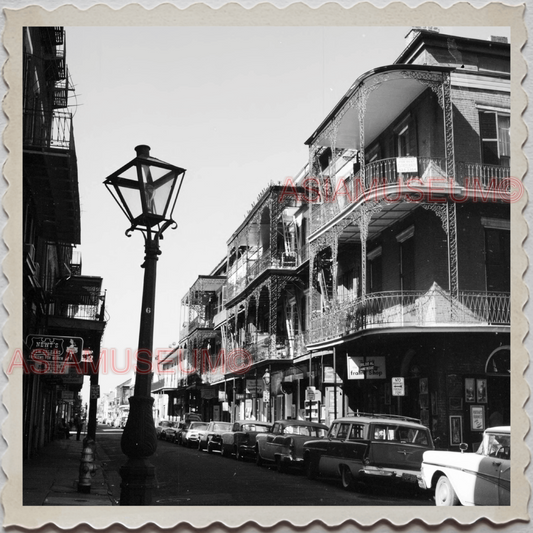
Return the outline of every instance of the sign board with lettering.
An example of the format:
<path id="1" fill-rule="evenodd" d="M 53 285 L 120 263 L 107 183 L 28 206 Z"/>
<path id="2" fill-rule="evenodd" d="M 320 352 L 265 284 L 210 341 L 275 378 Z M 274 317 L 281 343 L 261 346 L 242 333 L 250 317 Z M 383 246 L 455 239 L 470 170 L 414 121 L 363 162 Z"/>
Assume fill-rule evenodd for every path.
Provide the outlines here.
<path id="1" fill-rule="evenodd" d="M 98 385 L 91 385 L 90 388 L 90 398 L 91 400 L 100 398 L 100 386 Z"/>
<path id="2" fill-rule="evenodd" d="M 397 173 L 408 173 L 412 172 L 417 173 L 418 171 L 418 161 L 417 157 L 396 157 Z"/>
<path id="3" fill-rule="evenodd" d="M 350 380 L 375 379 L 386 379 L 386 358 L 383 356 L 368 357 L 362 356 L 353 356 L 347 355 L 347 378 Z"/>
<path id="4" fill-rule="evenodd" d="M 405 378 L 401 377 L 393 377 L 392 380 L 392 396 L 405 396 Z"/>
<path id="5" fill-rule="evenodd" d="M 40 363 L 41 368 L 38 370 L 44 374 L 69 374 L 78 366 L 81 370 L 80 363 L 83 351 L 83 339 L 79 337 L 36 335 L 27 335 L 26 342 L 30 350 L 30 359 L 36 363 Z"/>
<path id="6" fill-rule="evenodd" d="M 254 379 L 246 379 L 246 390 L 248 393 L 255 394 L 262 394 L 263 388 L 263 380 L 261 379 L 256 380 Z"/>

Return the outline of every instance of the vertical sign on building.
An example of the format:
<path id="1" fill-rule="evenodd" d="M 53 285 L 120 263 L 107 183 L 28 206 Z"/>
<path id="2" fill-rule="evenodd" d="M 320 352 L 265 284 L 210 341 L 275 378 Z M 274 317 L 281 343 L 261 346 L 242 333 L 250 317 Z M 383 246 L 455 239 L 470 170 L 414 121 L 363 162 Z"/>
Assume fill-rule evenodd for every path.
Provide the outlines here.
<path id="1" fill-rule="evenodd" d="M 393 377 L 392 380 L 392 395 L 395 396 L 405 396 L 405 378 L 401 377 Z"/>

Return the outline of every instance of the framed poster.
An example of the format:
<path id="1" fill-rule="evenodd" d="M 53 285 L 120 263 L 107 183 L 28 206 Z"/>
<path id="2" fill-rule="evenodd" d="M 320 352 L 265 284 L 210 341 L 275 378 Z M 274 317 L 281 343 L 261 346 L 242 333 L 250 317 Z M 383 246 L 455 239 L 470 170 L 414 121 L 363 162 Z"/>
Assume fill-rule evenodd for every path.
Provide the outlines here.
<path id="1" fill-rule="evenodd" d="M 455 446 L 459 446 L 463 439 L 463 435 L 462 416 L 458 415 L 453 415 L 449 417 L 450 425 L 450 445 Z"/>
<path id="2" fill-rule="evenodd" d="M 475 379 L 473 378 L 465 378 L 465 401 L 468 403 L 474 403 L 476 398 L 475 397 Z"/>
<path id="3" fill-rule="evenodd" d="M 485 410 L 484 406 L 471 405 L 470 408 L 471 430 L 474 431 L 484 431 L 485 427 Z"/>
<path id="4" fill-rule="evenodd" d="M 476 391 L 477 397 L 477 403 L 487 403 L 487 380 L 485 379 L 477 379 Z"/>

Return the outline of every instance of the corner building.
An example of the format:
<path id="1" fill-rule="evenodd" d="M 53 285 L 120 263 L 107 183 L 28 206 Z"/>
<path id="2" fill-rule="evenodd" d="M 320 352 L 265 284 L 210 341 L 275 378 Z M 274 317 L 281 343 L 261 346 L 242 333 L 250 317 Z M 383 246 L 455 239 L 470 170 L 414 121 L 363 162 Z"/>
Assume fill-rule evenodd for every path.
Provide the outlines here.
<path id="1" fill-rule="evenodd" d="M 393 65 L 377 68 L 360 76 L 305 144 L 309 145 L 308 189 L 314 193 L 309 203 L 310 313 L 309 357 L 316 368 L 326 365 L 337 370 L 333 386 L 323 380 L 319 385 L 325 396 L 342 392 L 335 416 L 355 411 L 393 413 L 417 417 L 431 429 L 439 447 L 452 448 L 463 441 L 471 444 L 481 439 L 481 431 L 493 421 L 510 423 L 510 206 L 505 195 L 510 177 L 510 46 L 501 40 L 485 41 L 450 36 L 427 30 L 412 30 L 407 47 Z"/>

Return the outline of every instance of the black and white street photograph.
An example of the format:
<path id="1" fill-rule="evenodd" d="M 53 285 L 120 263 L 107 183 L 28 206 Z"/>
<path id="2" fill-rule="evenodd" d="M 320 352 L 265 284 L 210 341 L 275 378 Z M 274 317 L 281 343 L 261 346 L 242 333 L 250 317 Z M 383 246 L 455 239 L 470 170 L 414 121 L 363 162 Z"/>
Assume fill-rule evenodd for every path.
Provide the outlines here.
<path id="1" fill-rule="evenodd" d="M 214 520 L 238 524 L 237 512 L 264 525 L 291 519 L 301 506 L 303 525 L 324 514 L 326 524 L 367 517 L 420 517 L 437 525 L 448 515 L 467 522 L 483 516 L 498 522 L 527 517 L 523 398 L 526 352 L 521 342 L 528 330 L 521 313 L 525 300 L 522 208 L 527 204 L 521 148 L 523 98 L 514 68 L 523 68 L 516 45 L 523 42 L 521 15 L 510 7 L 500 19 L 481 10 L 479 20 L 435 16 L 422 25 L 419 17 L 348 19 L 345 24 L 319 23 L 316 18 L 251 23 L 251 13 L 232 23 L 190 18 L 170 6 L 135 24 L 141 9 L 132 8 L 124 19 L 102 7 L 110 18 L 40 15 L 29 19 L 11 13 L 21 30 L 10 34 L 5 49 L 20 47 L 18 67 L 20 142 L 19 339 L 3 366 L 10 382 L 20 378 L 20 429 L 10 445 L 19 447 L 21 508 L 9 518 L 12 525 L 28 510 L 28 528 L 52 521 L 68 528 L 79 523 L 72 514 L 64 524 L 52 517 L 79 506 L 81 520 L 96 525 L 136 520 L 126 506 L 166 527 L 186 519 L 200 527 Z M 82 511 L 97 506 L 91 519 Z"/>

